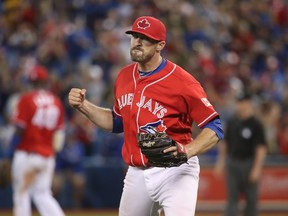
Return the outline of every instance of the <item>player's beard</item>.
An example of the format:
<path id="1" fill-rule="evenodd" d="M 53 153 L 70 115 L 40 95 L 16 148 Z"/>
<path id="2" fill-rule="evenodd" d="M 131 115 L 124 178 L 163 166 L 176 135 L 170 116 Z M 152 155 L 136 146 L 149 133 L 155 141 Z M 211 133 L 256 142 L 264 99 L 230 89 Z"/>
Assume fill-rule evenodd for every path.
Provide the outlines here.
<path id="1" fill-rule="evenodd" d="M 151 52 L 145 53 L 145 51 L 144 50 L 140 48 L 135 47 L 131 49 L 130 52 L 131 59 L 132 61 L 142 63 L 147 62 L 154 56 L 155 52 Z M 139 55 L 139 53 L 140 52 L 143 54 Z M 137 53 L 138 51 L 138 55 Z"/>

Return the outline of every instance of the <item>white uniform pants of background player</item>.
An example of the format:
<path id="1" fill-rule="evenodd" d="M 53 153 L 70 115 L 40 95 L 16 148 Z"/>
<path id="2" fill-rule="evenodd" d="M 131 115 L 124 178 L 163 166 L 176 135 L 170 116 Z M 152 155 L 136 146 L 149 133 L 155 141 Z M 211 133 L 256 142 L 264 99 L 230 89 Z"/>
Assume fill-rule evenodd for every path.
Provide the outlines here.
<path id="1" fill-rule="evenodd" d="M 124 187 L 121 199 L 119 211 L 119 216 L 156 216 L 158 211 L 154 209 L 157 202 L 163 208 L 166 216 L 193 216 L 195 213 L 199 180 L 199 174 L 200 170 L 198 158 L 194 157 L 188 160 L 188 164 L 184 164 L 179 167 L 165 168 L 159 168 L 155 167 L 146 169 L 142 169 L 129 166 L 124 182 Z"/>
<path id="2" fill-rule="evenodd" d="M 13 184 L 13 206 L 14 216 L 31 216 L 31 198 L 41 216 L 64 216 L 64 214 L 58 203 L 52 195 L 51 190 L 51 185 L 54 171 L 55 163 L 55 159 L 52 157 L 47 158 L 37 154 L 33 154 L 22 151 L 16 151 L 14 155 L 12 166 Z M 25 186 L 25 182 L 24 179 L 27 178 L 27 174 L 34 170 L 38 170 L 37 174 L 34 179 L 29 185 Z"/>

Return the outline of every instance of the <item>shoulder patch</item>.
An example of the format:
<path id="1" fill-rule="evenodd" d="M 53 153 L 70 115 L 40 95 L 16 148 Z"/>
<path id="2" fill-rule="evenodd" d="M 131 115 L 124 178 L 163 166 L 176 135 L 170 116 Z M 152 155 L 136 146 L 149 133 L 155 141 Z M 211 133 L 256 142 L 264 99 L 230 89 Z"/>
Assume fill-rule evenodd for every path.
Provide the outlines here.
<path id="1" fill-rule="evenodd" d="M 204 105 L 208 107 L 208 106 L 212 106 L 212 105 L 207 98 L 201 98 L 201 100 L 204 104 Z"/>

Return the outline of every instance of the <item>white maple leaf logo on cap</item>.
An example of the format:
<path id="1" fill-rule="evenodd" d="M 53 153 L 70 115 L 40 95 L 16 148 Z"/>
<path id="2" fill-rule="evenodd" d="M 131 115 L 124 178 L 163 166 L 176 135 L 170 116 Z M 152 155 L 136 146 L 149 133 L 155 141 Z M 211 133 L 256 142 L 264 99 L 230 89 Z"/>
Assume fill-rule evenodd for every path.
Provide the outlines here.
<path id="1" fill-rule="evenodd" d="M 138 28 L 143 29 L 149 28 L 151 25 L 146 18 L 143 19 L 137 22 L 137 24 Z"/>

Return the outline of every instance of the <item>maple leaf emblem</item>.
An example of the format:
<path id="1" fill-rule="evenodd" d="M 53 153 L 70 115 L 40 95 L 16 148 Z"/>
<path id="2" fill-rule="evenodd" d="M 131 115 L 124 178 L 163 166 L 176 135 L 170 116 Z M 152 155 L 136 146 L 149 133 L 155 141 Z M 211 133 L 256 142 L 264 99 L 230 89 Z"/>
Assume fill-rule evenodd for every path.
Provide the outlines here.
<path id="1" fill-rule="evenodd" d="M 140 22 L 139 20 L 137 24 L 138 28 L 143 29 L 149 28 L 151 25 L 146 18 L 144 20 L 143 18 Z"/>

